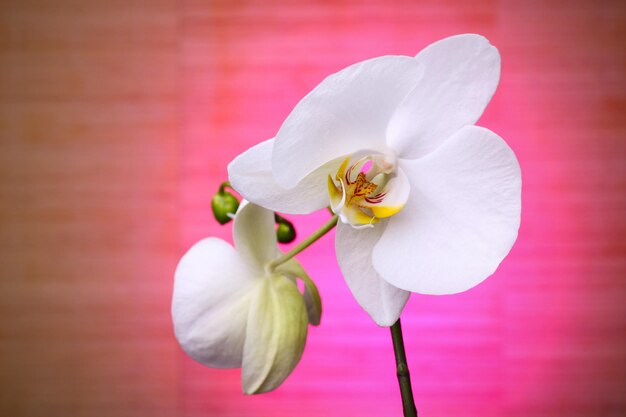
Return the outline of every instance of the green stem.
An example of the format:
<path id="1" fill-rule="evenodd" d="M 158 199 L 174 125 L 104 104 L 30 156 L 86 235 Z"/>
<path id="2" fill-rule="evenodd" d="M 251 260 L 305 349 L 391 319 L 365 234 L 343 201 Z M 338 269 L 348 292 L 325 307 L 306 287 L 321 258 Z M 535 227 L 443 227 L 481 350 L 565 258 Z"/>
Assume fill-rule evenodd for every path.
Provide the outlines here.
<path id="1" fill-rule="evenodd" d="M 269 269 L 273 270 L 273 269 L 289 260 L 301 252 L 323 236 L 335 227 L 337 223 L 338 219 L 338 215 L 335 215 L 322 226 L 312 234 L 292 249 L 278 258 L 273 261 L 269 264 Z"/>
<path id="2" fill-rule="evenodd" d="M 285 218 L 281 216 L 277 213 L 275 213 L 275 222 L 278 223 L 282 223 L 290 225 L 292 228 L 293 226 L 293 225 L 290 221 Z"/>
<path id="3" fill-rule="evenodd" d="M 406 357 L 403 339 L 400 319 L 399 318 L 390 329 L 392 338 L 397 369 L 397 376 L 400 388 L 402 400 L 404 416 L 407 417 L 417 417 L 417 411 L 415 405 L 411 386 L 410 375 Z"/>
<path id="4" fill-rule="evenodd" d="M 227 187 L 232 189 L 232 187 L 229 181 L 224 181 L 220 186 L 218 192 L 219 194 L 223 194 L 225 192 L 225 188 Z"/>

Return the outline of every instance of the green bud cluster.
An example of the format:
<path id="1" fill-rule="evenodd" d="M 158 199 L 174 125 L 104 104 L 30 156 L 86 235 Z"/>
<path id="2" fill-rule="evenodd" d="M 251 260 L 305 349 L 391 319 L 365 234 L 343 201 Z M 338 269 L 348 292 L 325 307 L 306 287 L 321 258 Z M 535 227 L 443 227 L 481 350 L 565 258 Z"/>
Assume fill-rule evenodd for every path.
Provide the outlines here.
<path id="1" fill-rule="evenodd" d="M 240 202 L 235 195 L 226 190 L 226 186 L 230 188 L 230 182 L 223 182 L 220 186 L 218 192 L 212 197 L 211 206 L 214 217 L 222 226 L 231 221 L 238 210 Z M 296 237 L 296 231 L 294 226 L 291 222 L 279 215 L 275 213 L 275 221 L 277 225 L 276 232 L 278 242 L 283 243 L 290 243 L 294 241 Z"/>

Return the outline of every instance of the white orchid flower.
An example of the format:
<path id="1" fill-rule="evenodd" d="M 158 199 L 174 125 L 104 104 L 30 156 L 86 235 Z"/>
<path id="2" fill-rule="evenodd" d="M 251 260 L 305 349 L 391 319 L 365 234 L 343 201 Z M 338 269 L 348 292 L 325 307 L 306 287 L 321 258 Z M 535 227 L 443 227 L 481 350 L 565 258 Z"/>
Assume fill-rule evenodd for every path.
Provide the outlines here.
<path id="1" fill-rule="evenodd" d="M 234 220 L 233 234 L 236 250 L 225 241 L 215 238 L 207 238 L 194 245 L 181 259 L 175 274 L 172 313 L 176 337 L 184 351 L 195 360 L 207 366 L 218 368 L 242 368 L 243 391 L 248 394 L 268 392 L 278 387 L 297 365 L 303 352 L 307 335 L 307 323 L 320 324 L 321 302 L 315 286 L 298 263 L 293 259 L 273 269 L 270 263 L 282 254 L 277 247 L 274 222 L 274 213 L 250 203 L 242 203 Z M 303 278 L 305 285 L 304 295 L 300 293 L 295 282 L 296 277 Z"/>
<path id="2" fill-rule="evenodd" d="M 327 78 L 295 106 L 275 137 L 246 151 L 229 165 L 229 176 L 233 187 L 246 198 L 265 207 L 287 213 L 305 214 L 329 205 L 340 217 L 336 235 L 336 251 L 340 268 L 355 298 L 380 326 L 389 326 L 397 320 L 411 292 L 427 294 L 450 294 L 464 291 L 478 284 L 491 275 L 512 247 L 519 229 L 521 204 L 521 177 L 519 165 L 513 152 L 501 138 L 491 131 L 474 125 L 490 100 L 499 81 L 500 59 L 498 51 L 483 36 L 467 34 L 450 37 L 428 46 L 415 57 L 385 56 L 357 63 Z"/>

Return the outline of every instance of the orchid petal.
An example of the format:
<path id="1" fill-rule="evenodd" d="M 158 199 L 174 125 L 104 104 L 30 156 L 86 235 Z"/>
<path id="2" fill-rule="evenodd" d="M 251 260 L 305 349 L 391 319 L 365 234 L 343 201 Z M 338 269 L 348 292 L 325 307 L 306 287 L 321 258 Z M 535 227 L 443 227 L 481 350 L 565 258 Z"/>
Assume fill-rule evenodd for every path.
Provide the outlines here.
<path id="1" fill-rule="evenodd" d="M 521 175 L 518 162 L 512 150 L 499 136 L 487 129 L 469 125 L 459 131 L 435 151 L 419 160 L 405 161 L 400 165 L 411 181 L 411 194 L 405 209 L 389 220 L 388 227 L 374 248 L 373 255 L 374 267 L 386 281 L 402 289 L 425 294 L 450 294 L 464 291 L 475 286 L 492 274 L 509 251 L 516 239 L 520 222 L 521 198 Z"/>
<path id="2" fill-rule="evenodd" d="M 264 279 L 251 301 L 243 353 L 242 378 L 243 389 L 246 394 L 254 394 L 272 391 L 280 385 L 292 371 L 299 361 L 304 350 L 306 340 L 308 319 L 305 305 L 302 296 L 294 282 L 283 276 L 277 275 Z"/>
<path id="3" fill-rule="evenodd" d="M 449 37 L 432 44 L 423 50 L 416 56 L 416 60 L 424 65 L 424 74 L 419 83 L 397 108 L 390 121 L 387 131 L 387 143 L 401 159 L 416 159 L 432 151 L 458 130 L 467 125 L 473 125 L 480 117 L 496 89 L 500 74 L 500 56 L 497 49 L 482 36 L 470 34 Z"/>
<path id="4" fill-rule="evenodd" d="M 385 137 L 386 126 L 395 109 L 421 78 L 422 69 L 416 58 L 401 56 L 384 56 L 355 64 L 326 78 L 312 91 L 298 103 L 281 127 L 276 137 L 272 158 L 273 173 L 278 184 L 288 189 L 292 188 L 307 175 L 327 162 L 341 156 L 352 154 L 360 150 L 366 150 L 382 152 L 386 150 Z"/>
<path id="5" fill-rule="evenodd" d="M 236 214 L 233 227 L 233 238 L 236 248 L 242 259 L 246 262 L 253 268 L 260 271 L 264 271 L 265 266 L 280 255 L 277 244 L 274 213 L 259 206 L 244 200 L 240 206 Z"/>
<path id="6" fill-rule="evenodd" d="M 172 310 L 175 334 L 183 350 L 195 360 L 208 366 L 220 368 L 233 368 L 241 366 L 249 303 L 259 280 L 228 243 L 216 238 L 207 238 L 194 245 L 181 259 L 176 270 L 175 277 Z"/>
<path id="7" fill-rule="evenodd" d="M 371 228 L 357 230 L 350 226 L 341 223 L 337 224 L 336 241 L 336 252 L 339 265 L 349 288 L 357 301 L 379 326 L 392 326 L 399 317 L 411 293 L 392 286 L 381 278 L 371 264 L 371 253 L 374 246 L 385 230 L 387 219 Z"/>
<path id="8" fill-rule="evenodd" d="M 271 158 L 274 139 L 269 139 L 249 149 L 234 159 L 228 166 L 229 178 L 231 184 L 244 198 L 270 210 L 291 214 L 307 214 L 328 206 L 328 198 L 325 183 L 327 174 L 335 172 L 341 163 L 341 159 L 331 161 L 312 172 L 300 181 L 295 188 L 288 190 L 284 189 L 275 182 L 271 169 Z"/>

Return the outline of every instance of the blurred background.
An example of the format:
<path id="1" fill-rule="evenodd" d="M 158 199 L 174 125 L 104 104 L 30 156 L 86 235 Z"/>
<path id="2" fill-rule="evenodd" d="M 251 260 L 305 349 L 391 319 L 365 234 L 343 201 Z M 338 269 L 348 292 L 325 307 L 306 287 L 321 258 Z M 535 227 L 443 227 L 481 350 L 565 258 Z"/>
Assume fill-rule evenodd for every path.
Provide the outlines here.
<path id="1" fill-rule="evenodd" d="M 226 176 L 227 163 L 246 148 L 273 136 L 294 105 L 326 76 L 357 61 L 385 54 L 413 55 L 433 41 L 456 33 L 475 32 L 487 36 L 503 55 L 500 87 L 480 123 L 506 139 L 519 157 L 524 179 L 522 224 L 518 243 L 493 277 L 468 293 L 444 297 L 412 296 L 402 319 L 419 416 L 626 416 L 626 2 L 602 0 L 358 1 L 196 0 L 14 0 L 0 3 L 0 415 L 9 417 L 224 416 L 400 416 L 401 410 L 389 331 L 376 326 L 356 304 L 340 276 L 328 235 L 300 258 L 321 289 L 325 310 L 320 328 L 311 328 L 303 360 L 287 382 L 272 394 L 247 398 L 241 394 L 239 370 L 209 370 L 183 355 L 174 338 L 169 313 L 173 273 L 179 258 L 192 243 L 210 234 L 231 240 L 230 227 L 221 227 L 210 217 L 210 197 Z M 304 218 L 292 217 L 302 238 L 328 218 L 325 212 Z"/>

